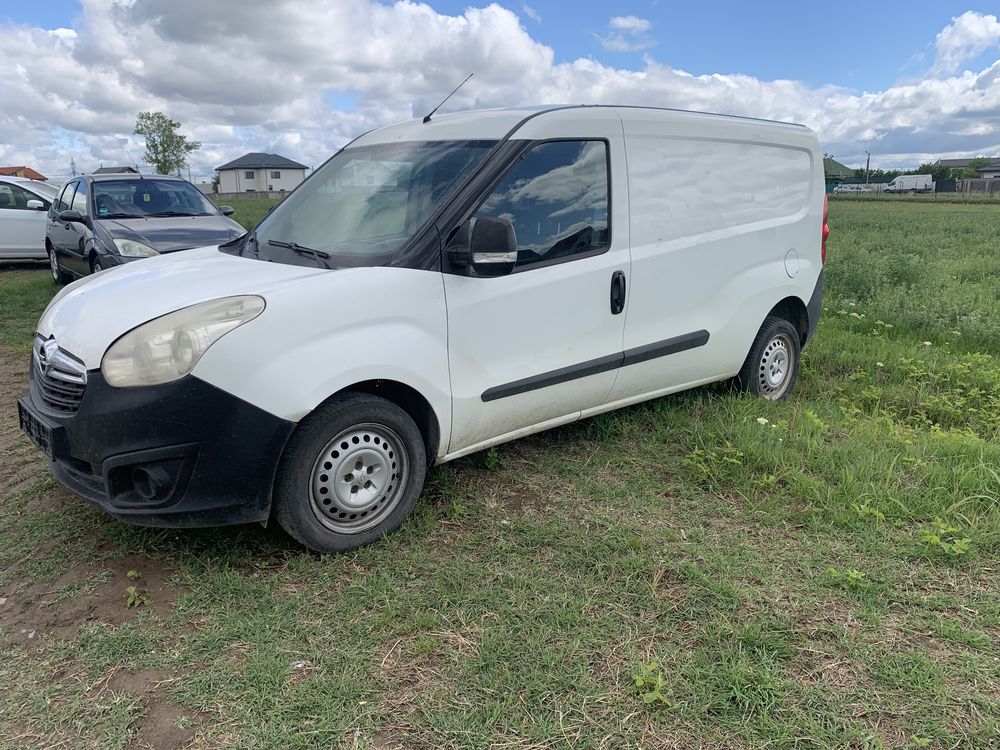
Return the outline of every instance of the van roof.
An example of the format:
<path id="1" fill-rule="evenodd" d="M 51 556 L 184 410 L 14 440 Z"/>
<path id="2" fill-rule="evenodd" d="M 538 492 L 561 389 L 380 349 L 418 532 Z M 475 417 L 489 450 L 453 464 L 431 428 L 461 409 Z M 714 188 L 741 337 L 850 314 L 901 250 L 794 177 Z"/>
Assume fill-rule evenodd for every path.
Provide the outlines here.
<path id="1" fill-rule="evenodd" d="M 765 119 L 667 108 L 632 105 L 532 105 L 503 108 L 461 111 L 434 115 L 429 123 L 423 123 L 422 118 L 378 128 L 357 139 L 366 143 L 401 141 L 432 140 L 498 140 L 507 136 L 526 120 L 542 115 L 558 117 L 560 112 L 566 113 L 586 108 L 599 108 L 619 110 L 638 110 L 662 112 L 665 119 L 689 121 L 700 118 L 716 121 L 743 121 L 808 130 L 804 125 Z"/>

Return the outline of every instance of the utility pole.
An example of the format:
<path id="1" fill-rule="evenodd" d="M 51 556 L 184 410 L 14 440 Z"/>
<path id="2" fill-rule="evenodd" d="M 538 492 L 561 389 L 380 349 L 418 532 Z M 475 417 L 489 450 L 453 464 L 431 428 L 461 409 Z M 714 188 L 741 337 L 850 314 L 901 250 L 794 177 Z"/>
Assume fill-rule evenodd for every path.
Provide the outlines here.
<path id="1" fill-rule="evenodd" d="M 76 177 L 77 176 L 77 172 L 76 168 L 75 159 L 71 157 L 71 173 L 72 177 Z"/>
<path id="2" fill-rule="evenodd" d="M 866 171 L 866 187 L 869 183 L 870 161 L 871 152 L 866 149 L 865 152 L 867 155 L 866 168 L 865 173 Z"/>

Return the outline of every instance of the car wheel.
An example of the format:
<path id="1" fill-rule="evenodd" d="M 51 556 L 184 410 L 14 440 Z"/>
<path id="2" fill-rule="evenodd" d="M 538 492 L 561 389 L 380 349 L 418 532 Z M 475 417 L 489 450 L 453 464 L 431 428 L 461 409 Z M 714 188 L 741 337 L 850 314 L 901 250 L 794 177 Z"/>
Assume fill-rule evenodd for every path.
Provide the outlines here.
<path id="1" fill-rule="evenodd" d="M 51 275 L 55 284 L 65 284 L 71 282 L 71 276 L 61 269 L 56 255 L 53 249 L 47 246 L 46 250 L 48 257 Z"/>
<path id="2" fill-rule="evenodd" d="M 96 274 L 102 270 L 104 270 L 99 256 L 96 253 L 92 253 L 90 261 L 90 270 L 92 274 Z"/>
<path id="3" fill-rule="evenodd" d="M 791 323 L 783 318 L 769 316 L 764 322 L 739 373 L 735 379 L 735 385 L 739 390 L 761 396 L 766 399 L 776 401 L 784 400 L 793 391 L 798 375 L 801 350 L 799 333 Z"/>
<path id="4" fill-rule="evenodd" d="M 347 393 L 322 406 L 302 421 L 289 441 L 277 473 L 274 489 L 274 515 L 279 525 L 290 535 L 308 548 L 321 552 L 342 552 L 374 542 L 399 527 L 411 513 L 422 490 L 426 472 L 426 456 L 423 438 L 415 423 L 403 409 L 384 399 L 363 393 Z"/>

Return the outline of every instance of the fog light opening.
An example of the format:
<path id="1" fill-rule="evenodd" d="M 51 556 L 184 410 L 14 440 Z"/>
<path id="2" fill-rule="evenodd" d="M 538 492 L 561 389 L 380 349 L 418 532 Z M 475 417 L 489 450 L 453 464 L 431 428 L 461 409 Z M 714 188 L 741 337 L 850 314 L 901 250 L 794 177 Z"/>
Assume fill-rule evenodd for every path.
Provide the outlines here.
<path id="1" fill-rule="evenodd" d="M 144 500 L 156 500 L 165 496 L 170 487 L 170 478 L 168 474 L 163 468 L 154 466 L 139 466 L 132 470 L 131 479 L 136 493 Z"/>

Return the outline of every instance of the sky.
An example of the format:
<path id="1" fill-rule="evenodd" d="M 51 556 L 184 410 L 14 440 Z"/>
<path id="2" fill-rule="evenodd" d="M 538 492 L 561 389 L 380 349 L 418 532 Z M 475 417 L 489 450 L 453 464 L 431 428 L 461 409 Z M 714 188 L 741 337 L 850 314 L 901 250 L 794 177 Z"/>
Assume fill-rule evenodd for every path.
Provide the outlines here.
<path id="1" fill-rule="evenodd" d="M 193 177 L 209 180 L 214 168 L 249 151 L 275 152 L 314 168 L 350 139 L 371 128 L 423 115 L 471 71 L 476 75 L 441 111 L 541 103 L 643 104 L 801 122 L 817 132 L 824 150 L 850 166 L 861 165 L 870 150 L 873 167 L 910 167 L 939 158 L 1000 154 L 1000 24 L 996 2 L 842 0 L 836 3 L 640 0 L 609 3 L 538 0 L 476 4 L 454 0 L 383 3 L 366 0 L 44 0 L 0 0 L 0 164 L 27 164 L 56 179 L 69 176 L 71 160 L 80 172 L 142 159 L 143 143 L 132 131 L 139 111 L 162 111 L 182 123 L 181 132 L 203 145 L 190 159 Z"/>

